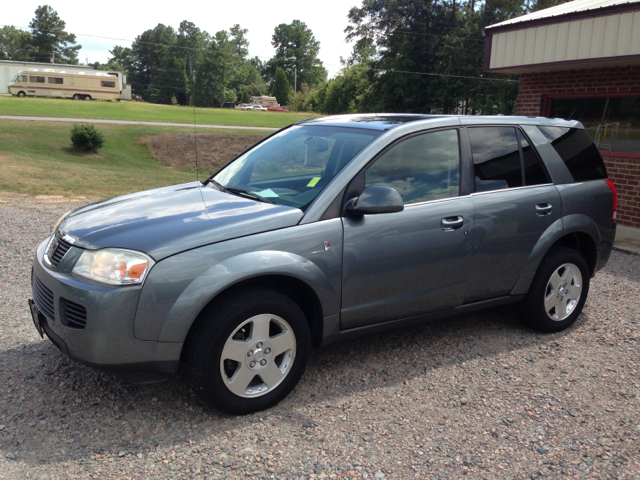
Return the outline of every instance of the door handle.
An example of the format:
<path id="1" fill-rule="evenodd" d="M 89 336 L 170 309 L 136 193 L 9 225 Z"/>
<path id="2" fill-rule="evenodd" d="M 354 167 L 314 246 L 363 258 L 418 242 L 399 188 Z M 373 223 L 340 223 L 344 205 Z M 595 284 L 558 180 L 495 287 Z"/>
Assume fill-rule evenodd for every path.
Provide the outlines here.
<path id="1" fill-rule="evenodd" d="M 441 226 L 444 231 L 451 231 L 459 229 L 463 226 L 464 220 L 462 216 L 454 216 L 450 217 L 446 217 L 441 220 Z"/>
<path id="2" fill-rule="evenodd" d="M 546 216 L 552 213 L 552 205 L 548 203 L 542 203 L 544 204 L 539 204 L 535 206 L 536 215 L 539 216 Z"/>

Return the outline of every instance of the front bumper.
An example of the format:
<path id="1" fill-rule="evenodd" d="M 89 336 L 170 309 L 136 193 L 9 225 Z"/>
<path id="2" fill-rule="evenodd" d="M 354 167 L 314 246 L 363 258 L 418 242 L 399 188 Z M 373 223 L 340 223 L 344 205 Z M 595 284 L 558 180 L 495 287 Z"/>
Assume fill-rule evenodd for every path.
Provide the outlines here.
<path id="1" fill-rule="evenodd" d="M 141 286 L 111 287 L 90 283 L 72 276 L 70 272 L 82 250 L 72 247 L 54 270 L 44 265 L 43 256 L 47 243 L 47 239 L 38 246 L 33 263 L 32 290 L 34 303 L 37 308 L 34 321 L 39 322 L 47 336 L 64 353 L 75 360 L 94 367 L 111 371 L 124 380 L 135 383 L 146 383 L 164 380 L 178 368 L 181 344 L 163 344 L 158 342 L 138 340 L 134 335 L 134 322 Z M 85 310 L 85 323 L 66 320 L 67 304 Z"/>

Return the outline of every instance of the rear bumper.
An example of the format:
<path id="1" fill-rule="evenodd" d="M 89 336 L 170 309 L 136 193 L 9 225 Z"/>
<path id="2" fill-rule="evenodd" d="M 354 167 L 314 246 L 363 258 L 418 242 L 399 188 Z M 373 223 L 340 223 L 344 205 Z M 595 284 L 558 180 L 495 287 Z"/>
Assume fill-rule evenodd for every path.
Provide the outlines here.
<path id="1" fill-rule="evenodd" d="M 38 309 L 37 320 L 49 339 L 64 353 L 74 360 L 96 368 L 111 371 L 124 380 L 135 383 L 147 383 L 165 380 L 169 375 L 177 370 L 181 348 L 181 344 L 162 344 L 158 342 L 138 340 L 133 333 L 136 309 L 141 288 L 137 286 L 117 288 L 98 285 L 83 281 L 68 274 L 72 266 L 64 264 L 68 256 L 70 261 L 74 258 L 73 246 L 55 271 L 42 264 L 42 259 L 47 240 L 38 247 L 33 263 L 32 291 L 35 305 Z M 70 303 L 86 308 L 86 325 L 80 328 L 70 326 L 65 320 L 65 304 Z"/>

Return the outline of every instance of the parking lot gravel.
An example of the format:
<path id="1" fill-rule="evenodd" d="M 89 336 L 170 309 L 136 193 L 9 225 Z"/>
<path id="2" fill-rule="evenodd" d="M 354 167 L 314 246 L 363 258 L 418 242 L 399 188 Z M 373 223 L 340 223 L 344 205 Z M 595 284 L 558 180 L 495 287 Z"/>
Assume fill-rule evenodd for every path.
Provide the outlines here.
<path id="1" fill-rule="evenodd" d="M 0 194 L 0 479 L 113 479 L 253 478 L 486 479 L 566 478 L 640 479 L 640 257 L 614 252 L 609 265 L 594 278 L 585 311 L 571 329 L 555 334 L 539 334 L 520 324 L 516 308 L 500 308 L 374 336 L 314 351 L 302 382 L 286 400 L 270 410 L 242 417 L 230 416 L 202 404 L 179 373 L 165 383 L 134 386 L 70 360 L 35 332 L 27 306 L 30 290 L 30 262 L 37 243 L 48 236 L 59 215 L 90 200 Z"/>

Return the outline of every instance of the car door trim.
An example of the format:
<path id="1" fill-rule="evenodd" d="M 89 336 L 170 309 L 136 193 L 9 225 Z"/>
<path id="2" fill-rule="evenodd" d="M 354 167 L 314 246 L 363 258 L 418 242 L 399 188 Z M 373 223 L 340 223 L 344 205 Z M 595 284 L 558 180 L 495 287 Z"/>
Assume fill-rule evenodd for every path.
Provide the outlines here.
<path id="1" fill-rule="evenodd" d="M 503 192 L 510 192 L 520 190 L 530 189 L 535 188 L 555 186 L 553 183 L 547 183 L 545 184 L 541 184 L 526 186 L 516 187 L 504 189 L 493 190 L 478 192 L 471 193 L 471 196 L 476 196 L 481 195 L 498 193 Z"/>

